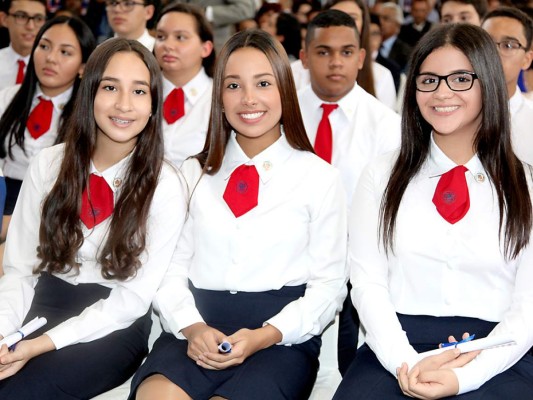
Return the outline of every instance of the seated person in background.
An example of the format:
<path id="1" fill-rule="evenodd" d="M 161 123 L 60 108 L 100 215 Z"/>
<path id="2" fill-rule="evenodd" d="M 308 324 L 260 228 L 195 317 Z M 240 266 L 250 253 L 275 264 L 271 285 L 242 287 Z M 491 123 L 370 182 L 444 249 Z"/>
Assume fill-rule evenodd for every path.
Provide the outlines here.
<path id="1" fill-rule="evenodd" d="M 481 26 L 481 22 L 488 11 L 488 5 L 487 0 L 441 0 L 439 9 L 440 13 L 440 20 L 442 24 L 463 22 L 472 24 L 477 26 Z"/>

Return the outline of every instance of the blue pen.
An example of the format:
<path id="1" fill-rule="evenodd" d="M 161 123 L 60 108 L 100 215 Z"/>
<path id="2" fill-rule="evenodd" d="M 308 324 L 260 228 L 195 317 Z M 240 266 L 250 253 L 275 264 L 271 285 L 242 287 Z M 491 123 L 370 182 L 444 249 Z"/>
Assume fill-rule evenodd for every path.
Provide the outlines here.
<path id="1" fill-rule="evenodd" d="M 457 347 L 458 344 L 468 342 L 474 339 L 475 338 L 475 334 L 473 334 L 458 342 L 441 343 L 439 347 L 444 348 L 449 347 L 453 347 L 451 346 Z"/>

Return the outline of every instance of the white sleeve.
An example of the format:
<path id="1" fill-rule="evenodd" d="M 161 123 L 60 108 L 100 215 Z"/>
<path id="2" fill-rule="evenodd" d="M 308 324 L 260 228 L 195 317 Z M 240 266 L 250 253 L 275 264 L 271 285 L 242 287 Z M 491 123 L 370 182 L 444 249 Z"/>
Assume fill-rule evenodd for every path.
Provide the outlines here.
<path id="1" fill-rule="evenodd" d="M 159 313 L 163 327 L 167 332 L 171 332 L 178 338 L 185 338 L 180 334 L 181 330 L 197 322 L 203 322 L 203 319 L 195 305 L 194 298 L 189 288 L 188 284 L 189 268 L 194 255 L 194 236 L 193 231 L 194 221 L 192 215 L 188 214 L 184 226 L 183 231 L 173 254 L 170 266 L 165 277 L 154 298 L 154 307 Z M 196 160 L 186 160 L 181 168 L 183 172 L 189 188 L 189 192 L 193 192 L 196 184 L 200 178 L 201 172 L 199 165 Z"/>
<path id="2" fill-rule="evenodd" d="M 410 367 L 418 360 L 417 353 L 409 343 L 406 334 L 403 330 L 397 317 L 395 308 L 391 301 L 389 294 L 388 275 L 388 261 L 380 243 L 379 226 L 379 211 L 383 190 L 387 182 L 388 174 L 376 173 L 377 166 L 384 168 L 383 162 L 379 164 L 373 163 L 366 168 L 361 176 L 353 198 L 349 223 L 349 241 L 348 262 L 350 269 L 350 276 L 352 287 L 351 296 L 366 334 L 366 342 L 373 351 L 382 365 L 395 376 L 396 368 L 400 366 L 402 362 L 407 362 Z"/>
<path id="3" fill-rule="evenodd" d="M 32 303 L 37 276 L 33 275 L 33 270 L 40 262 L 37 256 L 37 247 L 39 243 L 39 230 L 41 214 L 41 202 L 46 193 L 44 172 L 56 168 L 47 161 L 43 154 L 37 156 L 31 164 L 22 185 L 19 197 L 11 220 L 9 232 L 5 246 L 4 263 L 4 274 L 0 279 L 0 334 L 4 336 L 19 329 Z"/>
<path id="4" fill-rule="evenodd" d="M 507 333 L 513 334 L 517 344 L 483 351 L 472 361 L 463 367 L 454 369 L 459 381 L 459 394 L 475 390 L 495 376 L 511 367 L 525 355 L 533 345 L 533 291 L 530 286 L 533 281 L 533 248 L 530 244 L 521 254 L 515 281 L 515 287 L 511 306 L 505 314 L 502 320 L 494 329 L 489 336 Z"/>
<path id="5" fill-rule="evenodd" d="M 282 332 L 283 338 L 280 344 L 294 344 L 304 342 L 312 336 L 321 334 L 323 330 L 333 319 L 336 311 L 340 309 L 346 294 L 346 266 L 347 230 L 345 194 L 339 175 L 337 174 L 328 187 L 317 188 L 316 199 L 316 206 L 311 212 L 309 227 L 309 237 L 308 250 L 311 262 L 309 266 L 310 279 L 308 280 L 304 296 L 288 304 L 278 314 L 266 321 Z"/>

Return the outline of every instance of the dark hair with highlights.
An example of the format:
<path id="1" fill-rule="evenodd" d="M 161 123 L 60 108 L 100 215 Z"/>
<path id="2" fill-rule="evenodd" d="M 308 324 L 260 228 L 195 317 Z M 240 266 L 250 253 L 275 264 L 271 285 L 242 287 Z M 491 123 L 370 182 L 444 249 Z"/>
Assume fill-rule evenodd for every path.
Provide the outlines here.
<path id="1" fill-rule="evenodd" d="M 94 100 L 103 75 L 111 58 L 119 52 L 135 54 L 146 66 L 150 75 L 151 115 L 146 125 L 137 137 L 137 143 L 130 156 L 125 176 L 113 213 L 106 241 L 102 244 L 97 259 L 101 266 L 102 276 L 106 279 L 124 280 L 135 275 L 141 265 L 140 256 L 146 246 L 147 219 L 154 192 L 158 182 L 163 160 L 163 147 L 161 117 L 162 91 L 160 68 L 152 54 L 138 41 L 115 38 L 108 40 L 98 46 L 87 62 L 72 116 L 68 122 L 64 153 L 58 177 L 51 191 L 44 200 L 39 235 L 38 257 L 42 260 L 35 272 L 65 273 L 80 268 L 75 256 L 85 240 L 79 215 L 80 215 L 82 193 L 88 181 L 91 161 L 96 146 L 97 128 L 94 113 Z"/>
<path id="2" fill-rule="evenodd" d="M 524 166 L 513 153 L 511 142 L 511 132 L 506 85 L 499 55 L 491 37 L 481 28 L 468 24 L 446 24 L 426 34 L 418 44 L 413 53 L 407 78 L 402 116 L 401 146 L 399 155 L 394 165 L 382 200 L 380 212 L 380 230 L 385 251 L 393 250 L 396 219 L 402 198 L 409 184 L 419 171 L 428 158 L 432 128 L 422 116 L 416 100 L 416 87 L 415 78 L 419 72 L 421 65 L 431 53 L 437 49 L 450 46 L 462 52 L 468 59 L 478 77 L 482 99 L 481 122 L 474 141 L 474 148 L 484 168 L 489 175 L 498 200 L 500 219 L 500 239 L 503 231 L 504 245 L 504 254 L 507 259 L 516 258 L 520 252 L 529 242 L 532 225 L 532 206 L 526 178 Z"/>
<path id="3" fill-rule="evenodd" d="M 205 173 L 214 174 L 220 169 L 229 137 L 232 129 L 223 112 L 222 95 L 225 71 L 229 57 L 236 51 L 243 48 L 254 48 L 264 53 L 271 65 L 280 92 L 282 111 L 281 122 L 284 127 L 286 139 L 291 146 L 296 149 L 314 152 L 306 133 L 300 111 L 291 69 L 286 52 L 278 41 L 269 34 L 261 30 L 254 29 L 238 32 L 227 41 L 216 61 L 213 81 L 212 104 L 208 130 L 206 141 L 202 152 L 195 156 L 200 163 Z"/>

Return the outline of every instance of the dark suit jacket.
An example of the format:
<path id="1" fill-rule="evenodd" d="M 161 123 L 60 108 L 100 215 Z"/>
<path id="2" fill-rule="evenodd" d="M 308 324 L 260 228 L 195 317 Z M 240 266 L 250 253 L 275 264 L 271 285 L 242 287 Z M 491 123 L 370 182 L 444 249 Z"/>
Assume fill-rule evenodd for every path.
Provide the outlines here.
<path id="1" fill-rule="evenodd" d="M 392 47 L 388 58 L 393 61 L 397 63 L 400 67 L 402 72 L 405 71 L 409 61 L 412 50 L 412 47 L 405 43 L 401 39 L 397 38 Z"/>
<path id="2" fill-rule="evenodd" d="M 422 30 L 419 31 L 413 27 L 413 23 L 407 24 L 402 26 L 399 34 L 398 38 L 407 44 L 413 47 L 417 44 L 421 37 L 426 33 L 432 28 L 433 24 L 428 21 L 426 21 Z"/>

